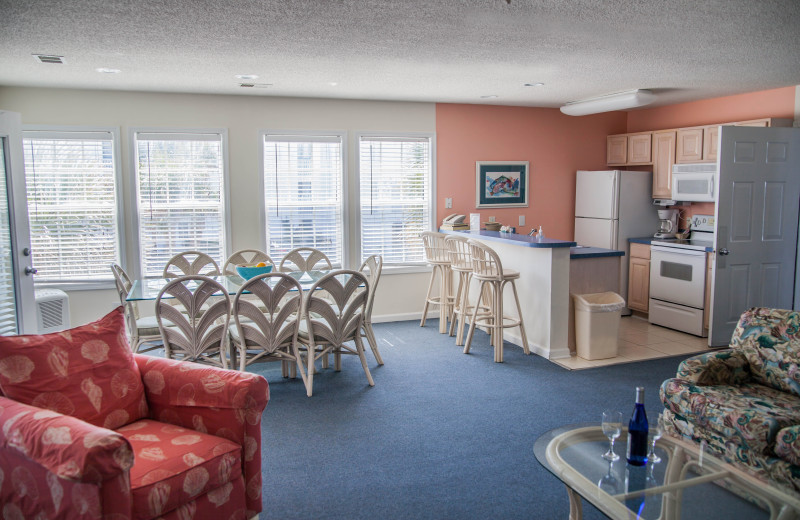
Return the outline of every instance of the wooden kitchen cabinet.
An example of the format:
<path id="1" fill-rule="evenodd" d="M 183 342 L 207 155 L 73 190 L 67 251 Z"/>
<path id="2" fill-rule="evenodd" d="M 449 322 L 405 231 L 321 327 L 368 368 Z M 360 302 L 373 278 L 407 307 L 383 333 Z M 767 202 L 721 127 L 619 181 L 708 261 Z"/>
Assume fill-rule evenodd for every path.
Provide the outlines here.
<path id="1" fill-rule="evenodd" d="M 631 243 L 630 248 L 628 298 L 627 304 L 630 309 L 647 313 L 649 308 L 650 246 L 646 244 Z"/>
<path id="2" fill-rule="evenodd" d="M 627 160 L 627 164 L 631 165 L 636 164 L 651 164 L 652 160 L 652 133 L 648 132 L 648 133 L 637 134 L 628 136 L 627 148 L 628 152 Z"/>
<path id="3" fill-rule="evenodd" d="M 695 163 L 703 160 L 703 149 L 704 127 L 696 127 L 694 128 L 682 128 L 677 130 L 676 156 L 675 163 Z"/>
<path id="4" fill-rule="evenodd" d="M 607 165 L 624 165 L 627 161 L 627 148 L 628 140 L 627 135 L 612 135 L 607 137 Z"/>
<path id="5" fill-rule="evenodd" d="M 671 198 L 671 181 L 672 167 L 675 163 L 676 151 L 676 131 L 670 130 L 671 131 L 653 132 L 652 139 L 653 178 L 652 193 L 652 198 L 662 198 L 667 199 Z"/>
<path id="6" fill-rule="evenodd" d="M 712 125 L 704 128 L 703 133 L 703 161 L 710 162 L 716 162 L 718 151 L 718 138 L 720 125 Z"/>

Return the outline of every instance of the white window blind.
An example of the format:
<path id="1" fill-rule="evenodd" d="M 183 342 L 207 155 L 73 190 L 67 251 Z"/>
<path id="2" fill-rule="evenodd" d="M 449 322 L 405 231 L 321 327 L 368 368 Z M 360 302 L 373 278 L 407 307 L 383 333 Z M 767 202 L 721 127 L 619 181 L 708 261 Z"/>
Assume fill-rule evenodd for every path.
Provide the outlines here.
<path id="1" fill-rule="evenodd" d="M 119 237 L 114 137 L 111 132 L 55 131 L 25 131 L 24 136 L 24 159 L 33 266 L 38 269 L 37 282 L 79 282 L 112 280 L 109 264 L 119 261 Z"/>
<path id="2" fill-rule="evenodd" d="M 343 140 L 341 136 L 279 135 L 265 135 L 263 145 L 263 164 L 265 208 L 267 225 L 267 253 L 277 261 L 295 247 L 310 247 L 318 249 L 325 253 L 334 265 L 342 265 L 343 235 L 343 161 L 342 156 Z"/>
<path id="3" fill-rule="evenodd" d="M 15 282 L 13 272 L 13 258 L 11 254 L 11 227 L 9 214 L 10 208 L 9 206 L 5 165 L 4 138 L 0 138 L 0 336 L 17 334 L 18 330 L 15 295 Z"/>
<path id="4" fill-rule="evenodd" d="M 186 251 L 199 251 L 210 255 L 221 267 L 225 257 L 225 228 L 223 139 L 221 133 L 158 133 L 136 132 L 136 170 L 138 190 L 138 213 L 140 260 L 142 275 L 146 277 L 160 277 L 168 260 L 177 254 Z"/>
<path id="5" fill-rule="evenodd" d="M 370 137 L 362 136 L 359 143 L 360 163 L 359 172 L 360 180 L 361 250 L 362 261 L 372 254 L 383 255 L 384 265 L 412 265 L 425 263 L 420 233 L 429 229 L 430 225 L 432 173 L 431 156 L 431 139 L 426 137 Z"/>

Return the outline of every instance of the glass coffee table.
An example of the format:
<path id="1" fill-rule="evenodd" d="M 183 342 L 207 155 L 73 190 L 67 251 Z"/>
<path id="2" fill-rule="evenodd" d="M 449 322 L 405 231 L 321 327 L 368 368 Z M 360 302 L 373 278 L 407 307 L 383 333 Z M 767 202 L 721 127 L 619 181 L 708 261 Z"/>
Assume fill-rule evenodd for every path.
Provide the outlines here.
<path id="1" fill-rule="evenodd" d="M 615 519 L 709 519 L 718 518 L 727 520 L 768 518 L 774 520 L 800 519 L 800 499 L 754 478 L 729 464 L 701 451 L 697 446 L 681 439 L 665 436 L 656 442 L 656 453 L 662 461 L 639 467 L 628 465 L 625 460 L 627 431 L 623 430 L 613 449 L 621 458 L 611 463 L 600 456 L 608 449 L 609 443 L 599 424 L 583 424 L 562 427 L 546 433 L 535 441 L 534 450 L 537 460 L 566 485 L 570 506 L 569 520 L 580 520 L 582 516 L 582 500 L 586 500 L 609 517 Z"/>

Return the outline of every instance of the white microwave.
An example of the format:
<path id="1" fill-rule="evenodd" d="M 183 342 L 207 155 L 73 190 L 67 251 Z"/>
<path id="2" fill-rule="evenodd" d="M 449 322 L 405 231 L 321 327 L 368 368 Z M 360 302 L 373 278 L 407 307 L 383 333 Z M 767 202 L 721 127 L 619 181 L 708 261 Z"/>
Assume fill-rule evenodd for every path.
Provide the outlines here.
<path id="1" fill-rule="evenodd" d="M 678 201 L 703 202 L 714 202 L 716 198 L 715 186 L 717 174 L 717 163 L 698 163 L 696 164 L 674 164 L 672 174 L 671 199 Z"/>

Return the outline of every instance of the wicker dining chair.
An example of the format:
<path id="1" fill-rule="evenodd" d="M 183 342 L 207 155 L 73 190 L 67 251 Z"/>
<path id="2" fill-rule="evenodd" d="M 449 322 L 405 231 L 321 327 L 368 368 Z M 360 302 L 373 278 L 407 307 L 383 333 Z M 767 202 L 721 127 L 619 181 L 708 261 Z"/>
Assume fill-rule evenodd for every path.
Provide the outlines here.
<path id="1" fill-rule="evenodd" d="M 228 258 L 223 266 L 222 273 L 224 275 L 234 275 L 238 274 L 235 269 L 237 265 L 244 265 L 251 266 L 262 262 L 269 266 L 275 267 L 275 263 L 268 254 L 262 251 L 254 249 L 244 249 L 235 252 Z"/>
<path id="2" fill-rule="evenodd" d="M 369 284 L 369 292 L 362 329 L 362 336 L 366 338 L 369 344 L 375 358 L 379 365 L 384 364 L 378 348 L 378 344 L 376 339 L 372 325 L 372 313 L 375 295 L 382 270 L 383 260 L 381 255 L 372 255 L 363 262 L 358 271 L 367 277 Z"/>
<path id="3" fill-rule="evenodd" d="M 143 352 L 162 347 L 161 334 L 155 316 L 141 317 L 136 302 L 127 300 L 133 284 L 126 272 L 119 264 L 112 263 L 111 268 L 115 281 L 115 285 L 119 296 L 120 302 L 124 309 L 125 320 L 128 330 L 130 347 L 133 352 L 139 352 L 142 346 L 148 346 Z"/>
<path id="4" fill-rule="evenodd" d="M 332 269 L 332 264 L 327 255 L 318 249 L 306 247 L 301 247 L 289 251 L 281 260 L 278 269 L 281 272 L 304 271 L 310 271 L 316 269 Z"/>
<path id="5" fill-rule="evenodd" d="M 176 278 L 189 275 L 219 276 L 221 272 L 217 263 L 212 257 L 205 253 L 197 251 L 185 251 L 174 256 L 169 260 L 165 266 L 162 274 L 163 278 Z"/>

